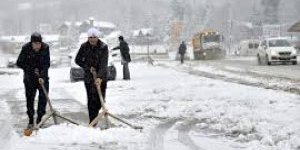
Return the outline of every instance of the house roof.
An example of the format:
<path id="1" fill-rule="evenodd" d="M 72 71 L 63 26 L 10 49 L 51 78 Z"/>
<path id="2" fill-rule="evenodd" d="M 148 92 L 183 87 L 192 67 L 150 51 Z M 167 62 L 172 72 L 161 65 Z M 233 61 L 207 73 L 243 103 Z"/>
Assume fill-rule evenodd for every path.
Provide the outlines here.
<path id="1" fill-rule="evenodd" d="M 94 21 L 94 25 L 95 27 L 106 28 L 110 28 L 115 29 L 116 27 L 116 25 L 114 23 L 102 21 Z M 82 21 L 84 22 L 77 21 L 73 23 L 69 21 L 65 21 L 63 25 L 70 26 L 73 24 L 78 27 L 79 26 L 80 26 L 85 23 L 85 24 L 89 24 L 89 21 L 88 20 Z"/>
<path id="2" fill-rule="evenodd" d="M 288 30 L 288 32 L 300 32 L 300 21 L 298 21 L 298 22 L 292 25 Z"/>
<path id="3" fill-rule="evenodd" d="M 148 34 L 150 35 L 153 34 L 153 29 L 151 28 L 141 28 L 143 29 L 134 30 L 133 32 L 133 36 L 138 36 L 140 35 L 144 36 Z"/>

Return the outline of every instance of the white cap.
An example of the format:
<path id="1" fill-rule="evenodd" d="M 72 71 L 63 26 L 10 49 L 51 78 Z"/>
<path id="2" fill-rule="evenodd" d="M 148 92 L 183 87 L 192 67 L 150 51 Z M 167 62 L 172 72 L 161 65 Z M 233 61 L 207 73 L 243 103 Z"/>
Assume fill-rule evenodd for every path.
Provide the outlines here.
<path id="1" fill-rule="evenodd" d="M 95 28 L 90 28 L 87 33 L 88 37 L 99 37 L 100 35 L 100 31 Z"/>

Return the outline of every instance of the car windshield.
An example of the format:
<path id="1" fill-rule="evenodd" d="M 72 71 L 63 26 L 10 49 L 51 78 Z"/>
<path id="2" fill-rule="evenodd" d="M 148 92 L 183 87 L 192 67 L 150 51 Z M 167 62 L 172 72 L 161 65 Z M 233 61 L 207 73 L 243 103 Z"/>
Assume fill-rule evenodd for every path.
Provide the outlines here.
<path id="1" fill-rule="evenodd" d="M 211 42 L 220 42 L 220 35 L 206 35 L 208 36 L 204 36 L 204 43 Z"/>
<path id="2" fill-rule="evenodd" d="M 269 42 L 269 46 L 272 47 L 286 47 L 290 46 L 290 43 L 286 40 L 282 39 L 279 39 L 275 40 L 270 40 Z"/>
<path id="3" fill-rule="evenodd" d="M 250 48 L 248 49 L 256 49 L 260 46 L 259 45 L 258 43 L 249 43 L 248 47 Z"/>

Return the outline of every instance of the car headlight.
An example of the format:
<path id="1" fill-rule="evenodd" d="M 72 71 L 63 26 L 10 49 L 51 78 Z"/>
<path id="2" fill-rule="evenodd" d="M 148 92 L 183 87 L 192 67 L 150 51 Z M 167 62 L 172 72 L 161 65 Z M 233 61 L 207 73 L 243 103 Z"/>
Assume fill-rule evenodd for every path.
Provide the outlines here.
<path id="1" fill-rule="evenodd" d="M 274 56 L 274 55 L 278 55 L 279 54 L 275 51 L 271 51 L 271 55 Z"/>
<path id="2" fill-rule="evenodd" d="M 292 50 L 292 54 L 291 52 L 292 55 L 297 55 L 297 51 L 296 50 Z"/>

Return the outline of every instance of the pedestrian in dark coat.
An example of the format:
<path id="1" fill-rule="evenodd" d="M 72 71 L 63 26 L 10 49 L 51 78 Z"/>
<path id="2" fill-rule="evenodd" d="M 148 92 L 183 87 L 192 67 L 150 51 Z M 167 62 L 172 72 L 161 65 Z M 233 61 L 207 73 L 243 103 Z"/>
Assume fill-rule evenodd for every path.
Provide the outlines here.
<path id="1" fill-rule="evenodd" d="M 183 40 L 179 47 L 179 51 L 181 64 L 185 63 L 184 62 L 184 56 L 186 52 L 187 48 L 185 43 Z"/>
<path id="2" fill-rule="evenodd" d="M 112 49 L 115 50 L 120 49 L 121 57 L 122 61 L 121 59 L 121 63 L 123 66 L 123 79 L 126 80 L 130 80 L 130 76 L 129 65 L 128 65 L 131 60 L 130 54 L 129 52 L 130 50 L 127 42 L 125 41 L 123 36 L 119 36 L 119 38 L 118 38 L 120 43 L 119 46 L 118 46 Z"/>
<path id="3" fill-rule="evenodd" d="M 105 98 L 107 85 L 107 78 L 108 56 L 108 46 L 99 39 L 100 32 L 96 29 L 92 28 L 88 30 L 88 41 L 82 44 L 75 59 L 76 64 L 77 64 L 83 69 L 85 73 L 84 77 L 84 81 L 87 94 L 88 102 L 88 107 L 90 123 L 97 117 L 100 109 L 101 109 L 101 105 L 98 93 L 97 92 L 96 84 L 101 84 L 100 86 L 102 95 L 105 100 Z M 91 71 L 92 69 L 96 69 L 97 77 L 96 81 L 94 80 L 93 75 Z"/>
<path id="4" fill-rule="evenodd" d="M 36 124 L 40 122 L 43 116 L 46 112 L 46 108 L 47 102 L 46 96 L 41 87 L 39 83 L 43 82 L 45 86 L 47 91 L 49 91 L 49 83 L 48 70 L 50 66 L 50 56 L 49 47 L 46 43 L 42 42 L 42 38 L 40 33 L 35 32 L 31 36 L 31 40 L 23 46 L 20 54 L 17 60 L 17 66 L 23 70 L 24 74 L 24 80 L 23 80 L 25 87 L 26 100 L 27 104 L 27 114 L 29 118 L 28 128 L 32 128 L 34 124 L 34 101 L 37 89 L 39 92 L 39 99 L 38 104 Z"/>

